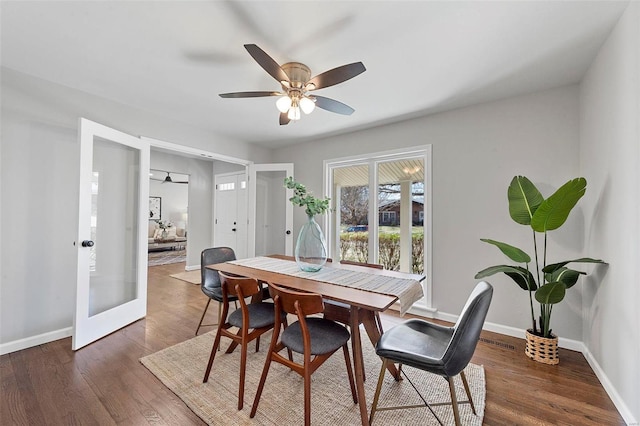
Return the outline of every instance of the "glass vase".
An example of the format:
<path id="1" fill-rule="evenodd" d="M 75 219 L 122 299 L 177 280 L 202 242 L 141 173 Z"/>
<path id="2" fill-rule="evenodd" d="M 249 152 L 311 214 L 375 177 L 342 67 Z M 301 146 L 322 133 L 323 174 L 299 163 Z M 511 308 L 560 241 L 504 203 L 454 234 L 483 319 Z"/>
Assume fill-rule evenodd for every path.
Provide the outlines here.
<path id="1" fill-rule="evenodd" d="M 318 271 L 323 267 L 327 260 L 327 250 L 325 237 L 320 227 L 315 220 L 313 216 L 308 216 L 308 221 L 304 224 L 299 233 L 295 249 L 295 259 L 300 269 L 307 272 L 314 272 Z"/>

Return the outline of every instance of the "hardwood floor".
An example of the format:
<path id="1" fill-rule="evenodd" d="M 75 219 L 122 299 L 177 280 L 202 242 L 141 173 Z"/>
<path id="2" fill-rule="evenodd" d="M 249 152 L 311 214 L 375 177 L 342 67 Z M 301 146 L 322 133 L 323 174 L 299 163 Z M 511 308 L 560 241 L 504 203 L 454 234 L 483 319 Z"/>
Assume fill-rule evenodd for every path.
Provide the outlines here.
<path id="1" fill-rule="evenodd" d="M 148 316 L 76 352 L 72 352 L 70 338 L 0 356 L 0 425 L 139 424 L 177 425 L 204 424 L 182 402 L 139 363 L 139 358 L 193 337 L 196 326 L 206 301 L 198 286 L 171 278 L 169 274 L 184 271 L 184 263 L 149 267 Z M 487 385 L 487 400 L 484 421 L 486 425 L 529 425 L 552 424 L 577 425 L 624 425 L 623 421 L 581 353 L 561 349 L 559 366 L 547 366 L 531 361 L 524 356 L 524 340 L 484 331 L 472 362 L 484 365 Z M 381 317 L 386 328 L 404 319 L 392 314 L 386 314 Z M 213 322 L 218 309 L 210 308 L 208 318 Z"/>

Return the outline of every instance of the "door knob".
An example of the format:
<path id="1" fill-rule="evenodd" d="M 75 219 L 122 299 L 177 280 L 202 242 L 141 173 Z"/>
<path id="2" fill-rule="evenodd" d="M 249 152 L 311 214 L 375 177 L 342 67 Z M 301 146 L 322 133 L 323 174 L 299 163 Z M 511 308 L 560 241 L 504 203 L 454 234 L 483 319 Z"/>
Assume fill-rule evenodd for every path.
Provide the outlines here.
<path id="1" fill-rule="evenodd" d="M 286 232 L 287 235 L 290 235 L 291 233 L 290 229 L 289 231 L 288 229 Z"/>
<path id="2" fill-rule="evenodd" d="M 91 240 L 85 240 L 81 242 L 82 247 L 92 247 L 94 246 L 94 242 Z"/>

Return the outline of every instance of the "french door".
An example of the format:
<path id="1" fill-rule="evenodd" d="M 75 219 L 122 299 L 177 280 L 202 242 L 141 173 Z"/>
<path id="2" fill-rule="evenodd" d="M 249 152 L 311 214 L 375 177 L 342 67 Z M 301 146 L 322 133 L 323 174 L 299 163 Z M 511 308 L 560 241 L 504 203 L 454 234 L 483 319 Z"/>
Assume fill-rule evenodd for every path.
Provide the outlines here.
<path id="1" fill-rule="evenodd" d="M 77 250 L 78 250 L 76 308 L 73 328 L 72 349 L 76 350 L 113 332 L 145 316 L 147 300 L 147 234 L 149 179 L 149 142 L 82 118 L 79 123 L 80 153 L 80 176 Z"/>
<path id="2" fill-rule="evenodd" d="M 325 191 L 332 200 L 332 213 L 327 217 L 330 254 L 333 259 L 381 264 L 385 269 L 429 275 L 431 222 L 430 207 L 431 182 L 430 175 L 430 145 L 397 151 L 390 151 L 370 154 L 364 157 L 345 158 L 325 161 Z"/>

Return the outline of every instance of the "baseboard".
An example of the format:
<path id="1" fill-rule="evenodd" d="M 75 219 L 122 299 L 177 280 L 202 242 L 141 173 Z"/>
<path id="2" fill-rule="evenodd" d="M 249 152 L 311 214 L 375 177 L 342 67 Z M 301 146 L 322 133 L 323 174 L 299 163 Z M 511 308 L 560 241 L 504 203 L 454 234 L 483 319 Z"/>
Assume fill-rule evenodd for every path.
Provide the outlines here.
<path id="1" fill-rule="evenodd" d="M 72 326 L 67 328 L 61 329 L 26 338 L 0 344 L 0 355 L 2 355 L 14 352 L 36 346 L 71 336 L 72 334 Z"/>
<path id="2" fill-rule="evenodd" d="M 187 265 L 189 266 L 185 266 L 185 271 L 201 270 L 199 269 L 201 269 L 200 265 Z"/>
<path id="3" fill-rule="evenodd" d="M 634 417 L 629 408 L 614 387 L 601 367 L 587 347 L 585 346 L 583 353 L 587 361 L 599 380 L 606 392 L 609 396 L 627 425 L 636 425 L 640 424 Z"/>
<path id="4" fill-rule="evenodd" d="M 525 330 L 509 326 L 502 325 L 485 321 L 483 329 L 488 331 L 523 339 L 525 338 Z M 432 309 L 417 307 L 414 311 L 413 307 L 410 311 L 412 313 L 430 318 L 438 319 L 454 323 L 458 320 L 458 315 L 449 314 Z M 580 341 L 559 337 L 558 342 L 559 347 L 584 353 L 586 349 L 585 345 Z"/>
<path id="5" fill-rule="evenodd" d="M 609 396 L 627 425 L 640 425 L 631 412 L 610 381 L 605 373 L 586 346 L 583 342 L 571 339 L 559 337 L 558 342 L 559 347 L 580 352 L 585 356 L 585 358 L 601 383 L 605 391 Z M 429 318 L 439 319 L 453 323 L 457 322 L 458 316 L 456 315 L 440 312 L 434 309 L 414 305 L 409 312 Z M 489 322 L 485 322 L 483 329 L 489 331 L 518 338 L 524 338 L 526 330 Z"/>

